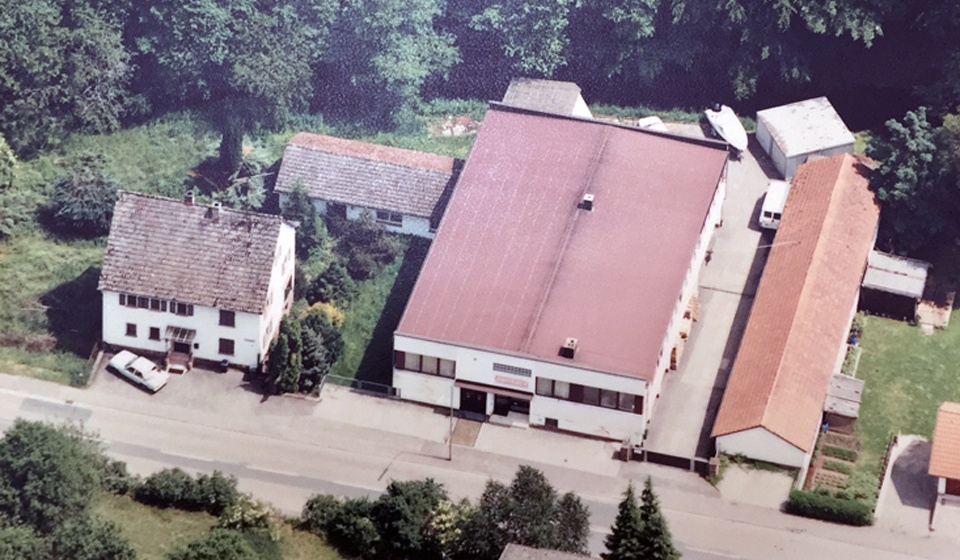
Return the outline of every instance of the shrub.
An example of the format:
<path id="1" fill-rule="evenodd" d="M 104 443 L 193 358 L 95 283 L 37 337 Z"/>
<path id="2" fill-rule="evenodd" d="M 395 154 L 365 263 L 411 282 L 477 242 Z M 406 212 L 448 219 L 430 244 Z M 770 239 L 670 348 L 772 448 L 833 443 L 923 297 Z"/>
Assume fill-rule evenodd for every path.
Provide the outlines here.
<path id="1" fill-rule="evenodd" d="M 845 462 L 828 460 L 824 462 L 823 467 L 826 469 L 850 475 L 853 471 L 853 468 L 851 464 Z"/>
<path id="2" fill-rule="evenodd" d="M 85 387 L 89 382 L 91 375 L 91 369 L 87 363 L 81 363 L 70 369 L 69 374 L 70 378 L 69 381 L 71 386 L 76 387 Z"/>
<path id="3" fill-rule="evenodd" d="M 356 295 L 357 287 L 355 283 L 344 266 L 338 262 L 332 262 L 323 272 L 316 277 L 306 290 L 305 296 L 309 304 L 320 302 L 329 302 L 342 307 L 346 306 L 352 298 Z"/>
<path id="4" fill-rule="evenodd" d="M 17 187 L 6 189 L 0 186 L 0 239 L 12 237 L 24 231 L 32 225 L 39 205 L 38 195 L 23 188 Z"/>
<path id="5" fill-rule="evenodd" d="M 115 459 L 104 458 L 104 461 L 100 469 L 100 476 L 103 489 L 108 492 L 119 495 L 126 495 L 137 486 L 137 478 L 129 473 L 127 467 L 126 463 Z"/>
<path id="6" fill-rule="evenodd" d="M 341 503 L 335 496 L 327 494 L 321 495 L 314 495 L 307 501 L 302 510 L 298 525 L 302 529 L 321 536 L 324 535 L 328 524 L 338 513 L 341 507 Z"/>
<path id="7" fill-rule="evenodd" d="M 264 530 L 271 535 L 274 528 L 271 509 L 267 504 L 254 498 L 248 494 L 240 494 L 229 507 L 225 508 L 220 517 L 218 525 L 223 528 L 242 531 L 255 530 Z"/>
<path id="8" fill-rule="evenodd" d="M 822 490 L 813 492 L 796 490 L 792 490 L 785 509 L 790 514 L 857 526 L 864 526 L 873 524 L 873 514 L 870 506 L 860 501 L 840 498 Z"/>
<path id="9" fill-rule="evenodd" d="M 373 503 L 365 497 L 363 498 L 346 500 L 328 522 L 326 531 L 329 541 L 349 556 L 370 557 L 376 553 L 379 537 L 377 529 L 371 517 Z"/>
<path id="10" fill-rule="evenodd" d="M 369 211 L 365 211 L 358 220 L 330 219 L 330 230 L 339 237 L 335 251 L 345 260 L 348 273 L 354 279 L 360 281 L 373 277 L 400 255 L 403 249 L 403 243 L 397 238 L 387 233 L 383 226 L 376 222 Z"/>
<path id="11" fill-rule="evenodd" d="M 852 462 L 856 461 L 858 457 L 858 453 L 853 450 L 841 447 L 830 445 L 824 445 L 821 450 L 823 455 Z"/>
<path id="12" fill-rule="evenodd" d="M 338 329 L 342 328 L 345 320 L 345 313 L 333 303 L 329 302 L 318 302 L 311 305 L 306 311 L 307 314 L 312 315 L 324 315 L 332 325 Z"/>
<path id="13" fill-rule="evenodd" d="M 250 545 L 244 535 L 236 531 L 221 529 L 214 529 L 204 537 L 187 545 L 187 546 L 168 555 L 169 560 L 259 560 L 259 555 Z"/>
<path id="14" fill-rule="evenodd" d="M 196 479 L 178 468 L 165 469 L 146 478 L 136 490 L 134 497 L 139 502 L 161 508 L 174 508 L 192 511 L 205 511 L 213 515 L 219 515 L 225 510 L 236 503 L 239 494 L 236 488 L 236 480 L 233 476 L 228 477 L 217 471 L 210 475 L 202 475 Z"/>
<path id="15" fill-rule="evenodd" d="M 52 218 L 58 233 L 86 237 L 97 237 L 108 233 L 119 186 L 115 181 L 104 174 L 103 170 L 105 163 L 103 156 L 82 156 L 67 167 L 66 174 L 56 182 L 51 202 Z"/>

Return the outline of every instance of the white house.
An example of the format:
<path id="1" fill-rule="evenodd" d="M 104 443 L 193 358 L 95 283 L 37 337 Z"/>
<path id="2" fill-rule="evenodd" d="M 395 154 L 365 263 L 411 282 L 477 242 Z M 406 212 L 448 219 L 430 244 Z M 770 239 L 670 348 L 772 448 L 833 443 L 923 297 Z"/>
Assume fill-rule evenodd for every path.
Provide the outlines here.
<path id="1" fill-rule="evenodd" d="M 460 160 L 439 155 L 316 134 L 300 132 L 287 145 L 278 175 L 275 189 L 279 194 L 281 205 L 285 204 L 290 193 L 299 185 L 305 189 L 319 213 L 357 220 L 366 210 L 389 231 L 429 238 L 433 238 L 462 165 Z"/>
<path id="2" fill-rule="evenodd" d="M 292 303 L 295 237 L 294 228 L 278 216 L 229 209 L 214 205 L 195 204 L 190 193 L 183 201 L 129 192 L 120 192 L 116 203 L 99 285 L 103 301 L 103 341 L 112 346 L 165 356 L 172 367 L 186 369 L 195 359 L 258 368 L 278 331 L 280 322 Z"/>
<path id="3" fill-rule="evenodd" d="M 764 150 L 772 159 L 776 168 L 784 178 L 789 179 L 796 173 L 798 166 L 814 156 L 830 156 L 842 154 L 853 154 L 854 137 L 826 97 L 819 97 L 759 111 L 757 115 L 756 139 Z"/>
<path id="4" fill-rule="evenodd" d="M 826 396 L 833 374 L 840 371 L 852 320 L 857 308 L 860 284 L 874 240 L 880 211 L 863 173 L 865 168 L 854 156 L 843 155 L 804 163 L 794 178 L 776 238 L 768 258 L 713 429 L 717 451 L 806 470 L 821 424 Z"/>
<path id="5" fill-rule="evenodd" d="M 582 97 L 580 87 L 572 82 L 527 78 L 517 78 L 512 80 L 503 98 L 503 104 L 520 108 L 557 114 L 587 118 L 592 118 L 592 113 Z"/>
<path id="6" fill-rule="evenodd" d="M 726 182 L 726 150 L 722 143 L 680 137 L 589 119 L 534 111 L 493 103 L 488 113 L 394 336 L 395 361 L 392 381 L 401 398 L 460 410 L 461 414 L 539 426 L 640 443 L 663 379 L 689 330 L 699 273 L 714 229 L 720 222 Z"/>

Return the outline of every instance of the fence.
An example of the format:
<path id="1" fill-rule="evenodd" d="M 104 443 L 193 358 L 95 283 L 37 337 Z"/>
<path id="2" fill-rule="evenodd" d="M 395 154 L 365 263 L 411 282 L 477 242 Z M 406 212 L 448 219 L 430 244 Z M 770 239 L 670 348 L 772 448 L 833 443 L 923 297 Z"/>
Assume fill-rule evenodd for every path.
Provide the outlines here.
<path id="1" fill-rule="evenodd" d="M 641 448 L 634 448 L 631 452 L 629 457 L 634 460 L 682 469 L 691 472 L 695 472 L 701 476 L 706 476 L 710 475 L 710 466 L 709 459 L 697 457 L 681 457 L 652 451 Z"/>
<path id="2" fill-rule="evenodd" d="M 398 388 L 388 385 L 380 383 L 328 374 L 323 379 L 318 390 L 318 395 L 322 395 L 323 388 L 329 383 L 339 386 L 348 387 L 352 390 L 363 393 L 391 398 L 400 398 L 400 392 Z"/>

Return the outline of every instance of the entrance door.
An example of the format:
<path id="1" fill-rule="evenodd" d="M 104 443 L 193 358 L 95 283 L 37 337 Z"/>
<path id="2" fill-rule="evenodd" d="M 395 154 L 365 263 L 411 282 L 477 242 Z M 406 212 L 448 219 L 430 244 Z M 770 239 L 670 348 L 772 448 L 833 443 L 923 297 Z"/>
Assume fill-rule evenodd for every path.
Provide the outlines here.
<path id="1" fill-rule="evenodd" d="M 177 353 L 190 354 L 191 350 L 190 344 L 185 342 L 173 342 L 173 351 Z"/>
<path id="2" fill-rule="evenodd" d="M 486 408 L 487 396 L 486 392 L 471 390 L 472 389 L 460 388 L 460 411 L 484 415 L 486 415 Z"/>

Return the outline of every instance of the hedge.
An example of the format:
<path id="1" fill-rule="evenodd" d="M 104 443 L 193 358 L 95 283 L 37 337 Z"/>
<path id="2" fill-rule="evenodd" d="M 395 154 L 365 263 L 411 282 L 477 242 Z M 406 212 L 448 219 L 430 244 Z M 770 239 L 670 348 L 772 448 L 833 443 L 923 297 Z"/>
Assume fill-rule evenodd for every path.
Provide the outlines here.
<path id="1" fill-rule="evenodd" d="M 225 510 L 236 504 L 239 495 L 236 478 L 214 471 L 212 475 L 200 475 L 196 478 L 178 468 L 161 470 L 146 478 L 134 493 L 134 499 L 139 502 L 161 508 L 173 508 L 192 511 L 205 511 L 213 515 L 219 516 Z"/>
<path id="2" fill-rule="evenodd" d="M 828 445 L 824 445 L 822 449 L 822 453 L 827 456 L 836 458 L 852 462 L 856 461 L 858 457 L 858 453 L 854 450 L 836 446 Z"/>
<path id="3" fill-rule="evenodd" d="M 791 490 L 785 510 L 790 514 L 857 526 L 873 525 L 873 515 L 871 507 L 860 501 L 849 499 L 840 498 L 824 491 L 809 491 Z"/>

